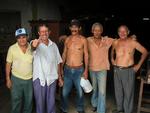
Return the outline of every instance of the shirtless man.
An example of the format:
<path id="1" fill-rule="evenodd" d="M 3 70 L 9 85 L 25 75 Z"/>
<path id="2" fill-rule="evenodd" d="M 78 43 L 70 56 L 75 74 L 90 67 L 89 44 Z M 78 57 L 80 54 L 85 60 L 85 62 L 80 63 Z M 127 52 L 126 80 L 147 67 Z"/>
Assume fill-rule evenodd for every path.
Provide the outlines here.
<path id="1" fill-rule="evenodd" d="M 99 23 L 94 23 L 92 26 L 92 30 L 93 36 L 89 37 L 88 38 L 88 42 L 89 60 L 89 68 L 91 80 L 92 81 L 93 91 L 91 101 L 91 103 L 93 107 L 93 112 L 97 111 L 97 113 L 105 113 L 106 103 L 106 88 L 107 74 L 107 70 L 109 70 L 110 66 L 108 58 L 109 47 L 110 48 L 114 40 L 113 38 L 103 37 L 102 34 L 103 30 L 103 26 Z"/>
<path id="2" fill-rule="evenodd" d="M 146 58 L 148 53 L 146 49 L 139 43 L 137 41 L 127 37 L 129 33 L 128 27 L 124 25 L 121 25 L 118 30 L 119 37 L 121 37 L 118 40 L 114 41 L 111 53 L 111 61 L 114 66 L 114 83 L 116 100 L 117 108 L 118 112 L 131 113 L 132 113 L 133 108 L 134 90 L 135 72 L 137 72 Z M 139 51 L 142 55 L 141 54 L 141 58 L 138 63 L 139 64 L 134 64 L 134 54 L 135 50 Z M 115 55 L 115 60 L 114 58 Z"/>
<path id="3" fill-rule="evenodd" d="M 84 113 L 84 109 L 83 94 L 80 84 L 80 81 L 82 74 L 86 80 L 88 76 L 88 56 L 87 43 L 87 39 L 86 41 L 85 37 L 81 36 L 79 32 L 80 32 L 81 27 L 79 21 L 75 19 L 73 20 L 72 20 L 70 25 L 71 35 L 67 38 L 65 42 L 65 46 L 64 51 L 62 56 L 63 60 L 64 72 L 64 83 L 62 93 L 62 104 L 61 109 L 63 113 L 66 113 L 68 108 L 68 97 L 73 85 L 74 85 L 77 91 L 77 96 L 76 100 L 77 108 L 78 113 Z"/>

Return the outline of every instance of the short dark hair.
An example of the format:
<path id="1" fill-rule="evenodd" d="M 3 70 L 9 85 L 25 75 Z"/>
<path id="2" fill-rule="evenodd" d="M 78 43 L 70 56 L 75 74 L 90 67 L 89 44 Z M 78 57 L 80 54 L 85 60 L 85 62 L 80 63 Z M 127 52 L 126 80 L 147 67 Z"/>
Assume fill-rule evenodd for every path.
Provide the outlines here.
<path id="1" fill-rule="evenodd" d="M 44 23 L 40 23 L 38 26 L 38 31 L 40 31 L 40 27 L 44 27 L 43 26 L 47 28 L 49 29 L 47 30 L 50 30 L 48 25 Z"/>

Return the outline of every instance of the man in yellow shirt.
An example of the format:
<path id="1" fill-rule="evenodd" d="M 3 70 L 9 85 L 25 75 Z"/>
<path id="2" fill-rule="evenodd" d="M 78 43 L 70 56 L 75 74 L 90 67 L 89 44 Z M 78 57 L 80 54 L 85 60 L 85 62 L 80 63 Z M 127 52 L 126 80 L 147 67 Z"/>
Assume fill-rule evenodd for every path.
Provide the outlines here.
<path id="1" fill-rule="evenodd" d="M 23 113 L 31 113 L 32 111 L 32 97 L 33 93 L 32 88 L 32 61 L 33 57 L 32 55 L 31 48 L 27 41 L 28 38 L 26 30 L 24 28 L 20 28 L 16 30 L 15 35 L 17 42 L 11 46 L 10 47 L 7 54 L 6 63 L 6 86 L 11 90 L 11 94 L 12 108 L 11 113 L 20 113 L 21 107 L 22 104 L 23 105 Z M 21 104 L 21 103 L 23 99 L 23 102 L 25 103 Z"/>

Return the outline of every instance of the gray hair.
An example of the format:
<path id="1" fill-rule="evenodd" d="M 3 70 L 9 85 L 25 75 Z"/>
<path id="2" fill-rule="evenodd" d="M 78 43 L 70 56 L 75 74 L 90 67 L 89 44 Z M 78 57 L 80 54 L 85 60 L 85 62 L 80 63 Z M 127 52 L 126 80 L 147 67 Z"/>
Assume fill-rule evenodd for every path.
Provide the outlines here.
<path id="1" fill-rule="evenodd" d="M 95 22 L 92 26 L 92 32 L 94 30 L 97 25 L 101 30 L 103 33 L 103 27 L 101 23 L 96 22 L 96 24 Z"/>
<path id="2" fill-rule="evenodd" d="M 122 27 L 125 28 L 129 36 L 130 31 L 128 27 L 125 25 L 120 25 L 118 28 L 118 33 L 121 27 L 122 29 Z"/>

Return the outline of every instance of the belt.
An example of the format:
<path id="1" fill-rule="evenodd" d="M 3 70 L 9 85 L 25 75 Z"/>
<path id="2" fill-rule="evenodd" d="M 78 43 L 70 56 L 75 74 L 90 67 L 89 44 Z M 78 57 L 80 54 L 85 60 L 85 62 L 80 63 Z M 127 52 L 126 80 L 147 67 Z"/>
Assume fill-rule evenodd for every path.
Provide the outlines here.
<path id="1" fill-rule="evenodd" d="M 114 65 L 114 67 L 121 69 L 128 69 L 134 67 L 134 64 L 126 67 Z"/>
<path id="2" fill-rule="evenodd" d="M 66 64 L 67 67 L 76 69 L 79 68 L 83 67 L 83 64 L 79 66 L 71 66 Z"/>

